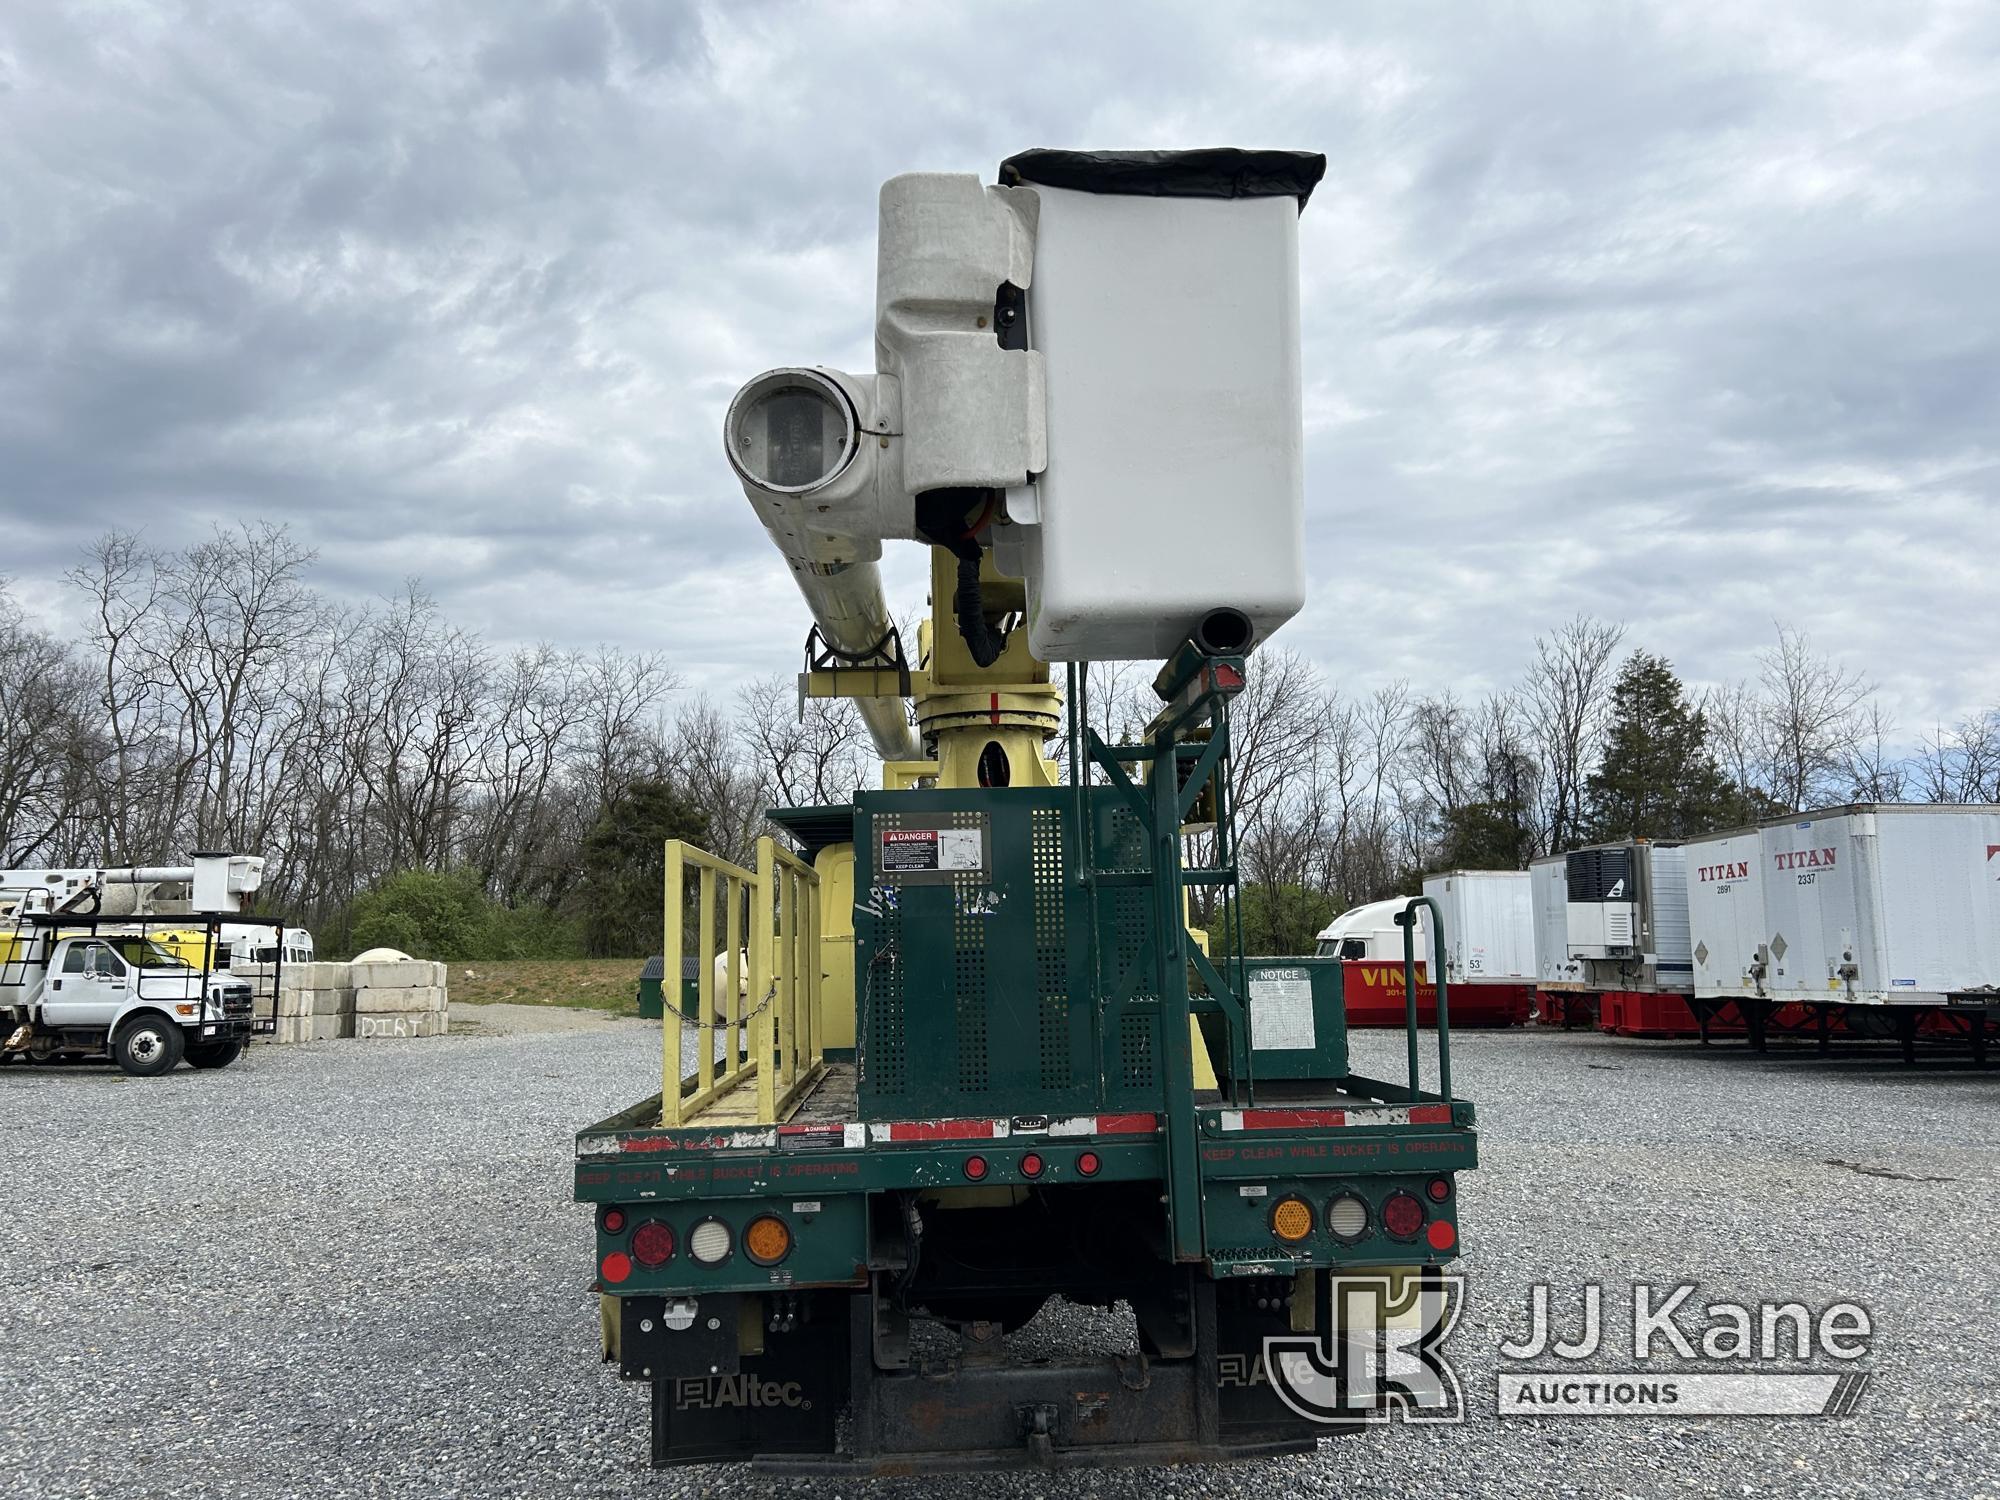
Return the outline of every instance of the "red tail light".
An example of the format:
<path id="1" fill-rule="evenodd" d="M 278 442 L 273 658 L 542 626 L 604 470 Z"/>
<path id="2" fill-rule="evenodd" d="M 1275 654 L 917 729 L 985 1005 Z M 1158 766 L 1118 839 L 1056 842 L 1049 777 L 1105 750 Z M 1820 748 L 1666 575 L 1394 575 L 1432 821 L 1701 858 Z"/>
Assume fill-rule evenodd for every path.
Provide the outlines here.
<path id="1" fill-rule="evenodd" d="M 1082 1176 L 1093 1176 L 1100 1170 L 1101 1161 L 1096 1152 L 1086 1151 L 1079 1155 L 1077 1162 L 1077 1169 Z"/>
<path id="2" fill-rule="evenodd" d="M 1043 1170 L 1044 1162 L 1038 1153 L 1028 1153 L 1020 1159 L 1020 1169 L 1024 1176 L 1031 1177 L 1038 1177 Z"/>
<path id="3" fill-rule="evenodd" d="M 626 1216 L 621 1208 L 612 1207 L 604 1210 L 601 1219 L 601 1226 L 604 1232 L 614 1234 L 621 1232 L 625 1226 Z"/>
<path id="4" fill-rule="evenodd" d="M 631 1252 L 633 1257 L 646 1267 L 657 1267 L 668 1261 L 675 1251 L 675 1235 L 669 1226 L 657 1220 L 650 1220 L 638 1225 L 631 1237 Z"/>
<path id="5" fill-rule="evenodd" d="M 1451 1187 L 1449 1180 L 1443 1177 L 1436 1177 L 1429 1180 L 1426 1186 L 1427 1195 L 1434 1202 L 1442 1203 L 1450 1197 Z"/>
<path id="6" fill-rule="evenodd" d="M 1414 1240 L 1422 1230 L 1427 1216 L 1422 1202 L 1409 1192 L 1397 1191 L 1389 1196 L 1383 1206 L 1381 1221 L 1384 1229 L 1391 1237 L 1401 1240 Z"/>
<path id="7" fill-rule="evenodd" d="M 1432 1249 L 1439 1251 L 1447 1251 L 1452 1249 L 1456 1242 L 1456 1234 L 1454 1226 L 1448 1220 L 1437 1220 L 1428 1225 L 1427 1240 Z"/>
<path id="8" fill-rule="evenodd" d="M 603 1280 L 609 1283 L 616 1284 L 626 1281 L 630 1276 L 632 1269 L 631 1259 L 623 1252 L 612 1252 L 604 1256 L 600 1264 L 600 1273 Z"/>
<path id="9" fill-rule="evenodd" d="M 986 1174 L 988 1169 L 986 1161 L 983 1157 L 975 1155 L 967 1158 L 963 1166 L 963 1173 L 966 1178 L 972 1180 L 981 1180 Z"/>

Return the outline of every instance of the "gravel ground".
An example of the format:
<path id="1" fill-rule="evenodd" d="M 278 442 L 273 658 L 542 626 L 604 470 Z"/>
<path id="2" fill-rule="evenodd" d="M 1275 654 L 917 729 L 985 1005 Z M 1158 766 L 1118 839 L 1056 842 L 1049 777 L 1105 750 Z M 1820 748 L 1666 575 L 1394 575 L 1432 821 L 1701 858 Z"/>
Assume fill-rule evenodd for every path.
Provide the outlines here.
<path id="1" fill-rule="evenodd" d="M 857 1485 L 773 1484 L 735 1468 L 656 1473 L 646 1466 L 646 1398 L 597 1365 L 587 1217 L 568 1201 L 571 1132 L 657 1085 L 657 1028 L 594 1017 L 561 1034 L 519 1032 L 492 1006 L 475 1032 L 432 1041 L 261 1048 L 234 1070 L 130 1081 L 104 1068 L 0 1069 L 0 1131 L 16 1145 L 0 1242 L 12 1285 L 0 1308 L 0 1495 L 30 1497 L 842 1494 Z M 1451 1350 L 1474 1401 L 1465 1427 L 1390 1431 L 1324 1443 L 1316 1457 L 1219 1469 L 956 1477 L 958 1496 L 1413 1495 L 2000 1494 L 2000 1234 L 2000 1075 L 1933 1058 L 1913 1071 L 1886 1057 L 1774 1055 L 1543 1032 L 1462 1035 L 1454 1052 L 1461 1092 L 1479 1103 L 1484 1163 L 1461 1187 L 1471 1300 Z M 1523 1330 L 1527 1286 L 1699 1281 L 1706 1296 L 1864 1302 L 1876 1316 L 1872 1390 L 1851 1420 L 1497 1419 L 1491 1414 L 1497 1342 Z M 1393 1072 L 1401 1038 L 1376 1032 L 1360 1038 L 1361 1065 Z M 873 1496 L 930 1495 L 936 1485 L 881 1483 Z"/>

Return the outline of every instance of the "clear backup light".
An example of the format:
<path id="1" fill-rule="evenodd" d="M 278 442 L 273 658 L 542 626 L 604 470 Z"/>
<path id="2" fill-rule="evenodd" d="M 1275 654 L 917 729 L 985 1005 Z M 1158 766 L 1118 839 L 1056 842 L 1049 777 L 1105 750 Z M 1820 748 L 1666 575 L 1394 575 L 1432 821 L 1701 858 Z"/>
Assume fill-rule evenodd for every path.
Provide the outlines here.
<path id="1" fill-rule="evenodd" d="M 1369 1228 L 1370 1216 L 1366 1201 L 1352 1193 L 1343 1193 L 1336 1196 L 1328 1206 L 1327 1220 L 1329 1232 L 1337 1239 L 1345 1243 L 1353 1243 L 1364 1237 Z"/>
<path id="2" fill-rule="evenodd" d="M 706 1219 L 695 1226 L 688 1236 L 688 1252 L 695 1261 L 705 1265 L 715 1265 L 727 1260 L 733 1248 L 733 1236 L 728 1226 L 719 1219 Z"/>

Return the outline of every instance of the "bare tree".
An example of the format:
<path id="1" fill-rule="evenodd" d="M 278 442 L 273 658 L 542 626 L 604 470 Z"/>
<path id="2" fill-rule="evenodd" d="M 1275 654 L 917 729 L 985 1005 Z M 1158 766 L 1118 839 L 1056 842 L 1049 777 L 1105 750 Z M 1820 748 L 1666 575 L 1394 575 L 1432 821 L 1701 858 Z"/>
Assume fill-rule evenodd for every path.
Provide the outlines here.
<path id="1" fill-rule="evenodd" d="M 1812 649 L 1804 633 L 1779 622 L 1777 645 L 1761 656 L 1763 696 L 1762 747 L 1768 793 L 1784 810 L 1797 811 L 1817 805 L 1834 794 L 1843 765 L 1849 762 L 1861 732 L 1861 705 L 1873 689 L 1867 679 L 1842 667 Z"/>
<path id="2" fill-rule="evenodd" d="M 82 660 L 52 636 L 28 626 L 0 580 L 0 699 L 0 858 L 9 868 L 46 859 L 63 851 L 77 814 L 74 768 L 88 757 L 84 711 L 90 700 L 90 673 Z"/>
<path id="3" fill-rule="evenodd" d="M 1536 853 L 1570 848 L 1584 825 L 1585 787 L 1600 759 L 1610 712 L 1614 659 L 1625 629 L 1580 614 L 1554 632 L 1536 639 L 1536 654 L 1525 675 L 1520 701 L 1527 734 L 1537 751 L 1540 766 Z"/>

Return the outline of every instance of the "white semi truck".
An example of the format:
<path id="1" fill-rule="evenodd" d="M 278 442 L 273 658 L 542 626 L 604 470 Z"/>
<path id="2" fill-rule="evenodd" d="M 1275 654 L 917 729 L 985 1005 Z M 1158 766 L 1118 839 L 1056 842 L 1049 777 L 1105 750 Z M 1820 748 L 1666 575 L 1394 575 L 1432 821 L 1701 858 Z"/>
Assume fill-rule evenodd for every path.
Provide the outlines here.
<path id="1" fill-rule="evenodd" d="M 282 949 L 283 923 L 247 921 L 239 909 L 261 884 L 262 861 L 251 857 L 202 854 L 188 867 L 135 867 L 113 870 L 10 873 L 0 894 L 6 924 L 0 927 L 0 1013 L 7 1036 L 0 1053 L 43 1063 L 107 1054 L 129 1075 L 152 1076 L 171 1071 L 183 1058 L 197 1068 L 221 1068 L 235 1061 L 257 1026 L 251 984 L 209 964 L 208 955 L 225 949 L 223 930 L 267 926 Z M 125 899 L 136 887 L 185 882 L 193 911 L 158 916 L 138 915 L 124 908 L 141 903 Z M 200 963 L 192 963 L 161 939 L 169 927 L 180 940 L 195 934 Z"/>

